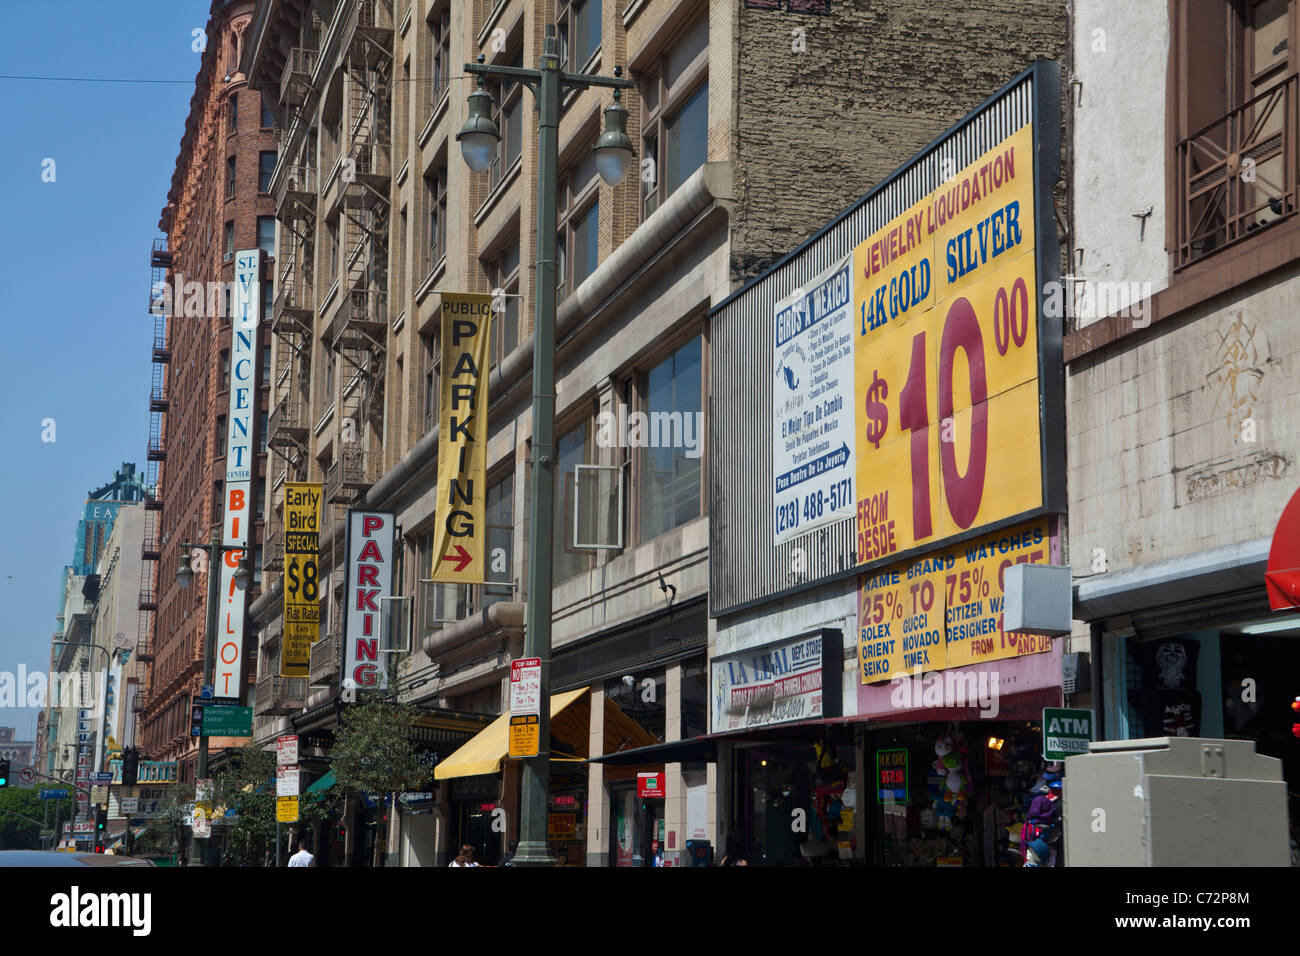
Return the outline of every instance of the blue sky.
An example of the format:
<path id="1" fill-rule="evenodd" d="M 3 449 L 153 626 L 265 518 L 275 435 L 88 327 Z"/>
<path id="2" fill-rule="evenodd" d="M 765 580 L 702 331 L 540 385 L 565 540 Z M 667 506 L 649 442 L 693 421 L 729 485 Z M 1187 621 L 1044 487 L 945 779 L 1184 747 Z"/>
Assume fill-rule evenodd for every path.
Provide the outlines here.
<path id="1" fill-rule="evenodd" d="M 7 4 L 0 39 L 0 75 L 177 80 L 181 83 L 95 83 L 0 78 L 0 173 L 6 188 L 0 240 L 0 324 L 5 340 L 0 428 L 0 502 L 5 503 L 4 532 L 0 539 L 0 672 L 47 666 L 63 565 L 71 562 L 75 529 L 87 491 L 108 481 L 124 460 L 145 467 L 152 318 L 147 314 L 148 254 L 168 189 L 200 60 L 191 32 L 205 26 L 210 0 L 138 0 L 121 4 L 92 0 L 63 0 L 57 3 Z M 0 708 L 0 725 L 17 726 L 24 740 L 35 727 L 36 710 Z M 42 442 L 42 419 L 55 419 L 55 442 Z M 43 162 L 53 158 L 55 182 L 42 182 Z"/>

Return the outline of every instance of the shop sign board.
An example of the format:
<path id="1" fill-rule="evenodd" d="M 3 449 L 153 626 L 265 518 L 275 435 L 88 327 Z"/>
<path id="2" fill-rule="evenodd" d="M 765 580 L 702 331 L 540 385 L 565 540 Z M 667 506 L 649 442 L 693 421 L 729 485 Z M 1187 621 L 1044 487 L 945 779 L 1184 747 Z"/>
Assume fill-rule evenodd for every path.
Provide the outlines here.
<path id="1" fill-rule="evenodd" d="M 854 514 L 857 500 L 854 494 L 856 468 L 855 445 L 853 271 L 852 256 L 846 257 L 775 304 L 772 388 L 773 533 L 775 546 Z"/>
<path id="2" fill-rule="evenodd" d="M 576 813 L 549 813 L 548 818 L 548 840 L 573 840 L 577 837 Z"/>
<path id="3" fill-rule="evenodd" d="M 1094 712 L 1088 709 L 1044 708 L 1042 717 L 1043 757 L 1049 761 L 1060 761 L 1069 756 L 1088 753 L 1090 743 L 1094 738 Z"/>
<path id="4" fill-rule="evenodd" d="M 665 797 L 665 781 L 663 772 L 640 772 L 637 776 L 638 797 L 644 799 L 661 799 Z"/>
<path id="5" fill-rule="evenodd" d="M 276 819 L 278 823 L 296 823 L 299 818 L 299 796 L 277 796 L 276 805 Z"/>
<path id="6" fill-rule="evenodd" d="M 715 659 L 711 665 L 712 711 L 712 731 L 716 733 L 744 728 L 839 716 L 841 712 L 842 633 L 839 629 L 822 628 L 783 641 Z"/>
<path id="7" fill-rule="evenodd" d="M 1015 563 L 1050 564 L 1051 546 L 1046 519 L 985 536 L 928 555 L 882 569 L 859 580 L 859 675 L 864 685 L 932 671 L 1051 651 L 1051 636 L 1005 632 L 1003 628 L 1004 574 Z"/>
<path id="8" fill-rule="evenodd" d="M 395 524 L 393 513 L 349 510 L 347 516 L 347 562 L 345 586 L 344 679 L 350 679 L 358 689 L 383 689 L 387 688 L 387 669 L 380 659 L 382 600 L 392 594 Z"/>
<path id="9" fill-rule="evenodd" d="M 538 756 L 540 751 L 540 716 L 535 714 L 512 715 L 509 722 L 509 750 L 508 755 L 512 758 L 525 758 Z"/>
<path id="10" fill-rule="evenodd" d="M 223 545 L 245 548 L 252 522 L 251 502 L 254 456 L 253 437 L 259 338 L 259 320 L 262 298 L 259 290 L 262 265 L 262 251 L 256 248 L 236 252 L 232 300 L 231 345 L 229 360 L 230 377 L 224 506 Z M 244 550 L 223 551 L 219 561 L 219 590 L 218 631 L 216 641 L 214 693 L 217 698 L 239 701 L 243 687 L 243 651 L 247 588 L 237 587 L 234 576 Z"/>
<path id="11" fill-rule="evenodd" d="M 320 589 L 318 561 L 322 488 L 321 483 L 286 483 L 283 509 L 284 565 L 283 600 L 283 631 L 279 666 L 281 677 L 308 677 L 311 647 L 319 637 L 320 613 Z"/>
<path id="12" fill-rule="evenodd" d="M 488 388 L 493 300 L 491 295 L 444 292 L 441 297 L 441 407 L 437 461 L 437 511 L 430 578 L 435 581 L 462 584 L 483 583 L 486 575 L 486 463 Z"/>
<path id="13" fill-rule="evenodd" d="M 907 804 L 909 800 L 909 780 L 908 751 L 905 747 L 880 750 L 876 751 L 877 793 L 878 801 L 882 804 Z M 846 824 L 842 829 L 848 829 Z"/>
<path id="14" fill-rule="evenodd" d="M 541 659 L 535 657 L 518 659 L 511 662 L 510 711 L 512 715 L 538 715 L 541 711 Z"/>

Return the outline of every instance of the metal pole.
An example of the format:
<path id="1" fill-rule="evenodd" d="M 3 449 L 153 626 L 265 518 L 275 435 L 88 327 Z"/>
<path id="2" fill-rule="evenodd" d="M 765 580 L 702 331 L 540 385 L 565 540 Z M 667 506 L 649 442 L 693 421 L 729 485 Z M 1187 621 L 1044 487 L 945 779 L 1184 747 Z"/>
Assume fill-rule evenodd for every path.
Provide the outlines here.
<path id="1" fill-rule="evenodd" d="M 221 529 L 213 528 L 211 544 L 208 548 L 207 574 L 208 578 L 207 617 L 204 645 L 204 660 L 203 685 L 210 685 L 213 681 L 214 667 L 213 652 L 218 613 L 220 565 L 224 558 L 221 542 Z M 189 866 L 207 866 L 208 838 L 193 837 L 194 850 L 189 861 Z M 208 736 L 200 735 L 196 772 L 196 781 L 207 778 L 208 752 Z"/>
<path id="2" fill-rule="evenodd" d="M 551 647 L 553 502 L 554 496 L 554 363 L 556 296 L 556 206 L 560 77 L 554 25 L 547 24 L 537 93 L 538 121 L 537 247 L 532 408 L 532 456 L 528 580 L 524 656 L 541 658 L 539 754 L 522 762 L 520 842 L 513 866 L 553 866 L 547 843 L 547 813 L 549 790 L 549 670 Z"/>
<path id="3" fill-rule="evenodd" d="M 276 866 L 278 869 L 281 865 L 281 853 L 282 849 L 281 836 L 281 824 L 279 820 L 276 821 L 276 834 L 275 838 L 276 846 Z"/>

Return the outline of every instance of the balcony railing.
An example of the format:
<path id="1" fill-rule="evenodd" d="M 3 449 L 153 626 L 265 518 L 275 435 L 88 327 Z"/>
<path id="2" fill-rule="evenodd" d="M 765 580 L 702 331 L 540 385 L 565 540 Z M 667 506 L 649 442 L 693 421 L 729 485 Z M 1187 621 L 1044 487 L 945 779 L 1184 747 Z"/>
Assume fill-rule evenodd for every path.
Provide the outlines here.
<path id="1" fill-rule="evenodd" d="M 282 221 L 291 222 L 301 218 L 314 210 L 318 180 L 317 172 L 313 167 L 304 165 L 289 165 L 278 181 L 274 193 L 276 214 Z"/>
<path id="2" fill-rule="evenodd" d="M 274 447 L 289 447 L 300 446 L 306 443 L 309 433 L 308 410 L 305 402 L 297 401 L 292 396 L 284 396 L 268 416 L 268 444 Z"/>
<path id="3" fill-rule="evenodd" d="M 311 286 L 292 275 L 286 275 L 281 278 L 276 298 L 273 304 L 272 329 L 279 334 L 291 332 L 310 332 L 310 325 L 313 315 L 313 298 Z"/>
<path id="4" fill-rule="evenodd" d="M 306 678 L 288 678 L 277 676 L 271 676 L 259 681 L 256 686 L 255 699 L 255 715 L 282 715 L 294 713 L 302 708 L 306 695 L 308 682 Z"/>
<path id="5" fill-rule="evenodd" d="M 1261 228 L 1288 217 L 1296 211 L 1300 167 L 1297 162 L 1297 74 L 1293 74 L 1177 144 L 1176 153 L 1176 268 L 1181 268 L 1246 237 Z"/>
<path id="6" fill-rule="evenodd" d="M 311 78 L 316 66 L 318 55 L 318 51 L 302 48 L 294 48 L 286 59 L 280 86 L 280 102 L 287 106 L 301 106 L 307 99 L 311 90 Z"/>
<path id="7" fill-rule="evenodd" d="M 311 647 L 310 657 L 309 678 L 312 684 L 323 684 L 331 681 L 338 676 L 340 668 L 341 644 L 341 637 L 335 630 L 317 641 Z"/>
<path id="8" fill-rule="evenodd" d="M 263 572 L 277 572 L 284 570 L 284 553 L 285 539 L 283 526 L 275 525 L 268 525 L 263 544 Z"/>
<path id="9" fill-rule="evenodd" d="M 361 449 L 344 447 L 340 458 L 327 469 L 324 490 L 326 500 L 332 503 L 352 503 L 359 492 L 369 488 L 371 483 L 367 479 L 364 453 Z"/>
<path id="10" fill-rule="evenodd" d="M 372 346 L 383 347 L 387 328 L 387 292 L 359 289 L 353 289 L 347 293 L 336 312 L 327 332 L 327 340 L 333 348 L 368 348 Z"/>

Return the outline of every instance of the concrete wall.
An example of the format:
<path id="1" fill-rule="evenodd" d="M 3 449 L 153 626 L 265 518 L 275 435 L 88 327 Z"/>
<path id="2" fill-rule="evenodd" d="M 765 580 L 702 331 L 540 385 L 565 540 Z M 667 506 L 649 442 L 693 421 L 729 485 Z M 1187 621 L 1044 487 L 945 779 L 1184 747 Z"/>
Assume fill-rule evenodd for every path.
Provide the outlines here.
<path id="1" fill-rule="evenodd" d="M 1164 247 L 1167 212 L 1165 205 L 1165 96 L 1170 33 L 1166 0 L 1076 0 L 1074 30 L 1074 67 L 1077 84 L 1069 93 L 1073 118 L 1074 202 L 1071 273 L 1092 282 L 1118 282 L 1126 284 L 1122 307 L 1168 286 L 1168 258 Z M 1092 323 L 1103 315 L 1079 315 L 1078 328 Z M 1150 283 L 1150 288 L 1134 298 L 1131 283 Z M 1137 216 L 1150 208 L 1145 221 Z"/>

